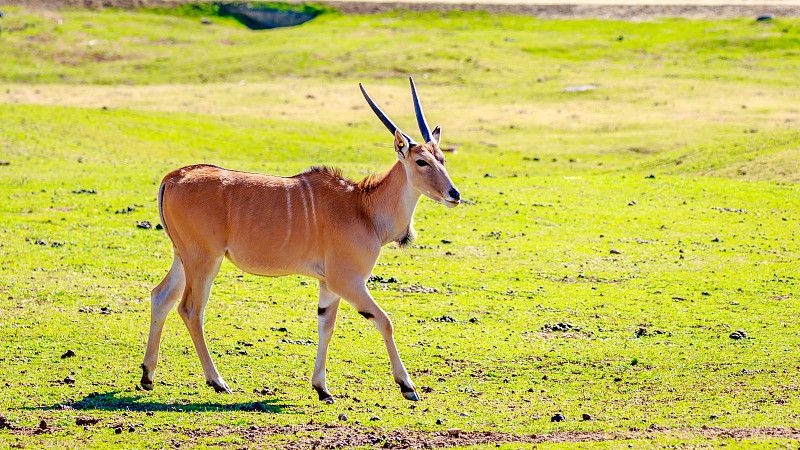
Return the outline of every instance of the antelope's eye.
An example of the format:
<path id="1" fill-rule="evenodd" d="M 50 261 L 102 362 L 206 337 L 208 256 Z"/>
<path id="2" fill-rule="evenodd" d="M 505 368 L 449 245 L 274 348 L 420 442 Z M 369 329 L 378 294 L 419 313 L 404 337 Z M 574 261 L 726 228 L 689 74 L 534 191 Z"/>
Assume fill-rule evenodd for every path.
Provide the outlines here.
<path id="1" fill-rule="evenodd" d="M 416 160 L 416 164 L 421 167 L 429 166 L 429 163 L 424 160 L 420 159 L 418 160 Z"/>

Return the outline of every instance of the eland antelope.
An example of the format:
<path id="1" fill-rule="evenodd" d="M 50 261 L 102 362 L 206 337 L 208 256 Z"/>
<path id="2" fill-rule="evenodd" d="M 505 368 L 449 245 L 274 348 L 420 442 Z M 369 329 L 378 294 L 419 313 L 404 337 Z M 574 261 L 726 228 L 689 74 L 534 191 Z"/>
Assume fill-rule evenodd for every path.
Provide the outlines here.
<path id="1" fill-rule="evenodd" d="M 202 366 L 207 384 L 219 392 L 231 393 L 229 386 L 216 369 L 206 344 L 203 327 L 204 313 L 213 281 L 225 257 L 245 272 L 264 276 L 303 275 L 319 279 L 318 324 L 319 341 L 311 384 L 322 402 L 333 403 L 333 397 L 326 386 L 326 358 L 341 297 L 349 303 L 380 332 L 387 349 L 394 379 L 406 399 L 416 401 L 419 397 L 398 353 L 393 336 L 393 326 L 385 311 L 375 302 L 366 285 L 383 245 L 393 242 L 403 246 L 411 242 L 415 234 L 412 224 L 413 213 L 422 194 L 451 208 L 460 204 L 460 195 L 445 168 L 445 158 L 439 147 L 441 132 L 438 126 L 431 132 L 424 116 L 413 80 L 410 79 L 413 100 L 423 143 L 418 143 L 399 130 L 359 84 L 367 103 L 394 136 L 394 147 L 398 159 L 386 173 L 355 182 L 343 178 L 340 172 L 324 167 L 314 167 L 290 178 L 234 171 L 210 165 L 193 165 L 172 171 L 164 177 L 157 194 L 161 221 L 174 249 L 174 260 L 168 274 L 152 291 L 150 329 L 142 370 L 141 387 L 152 390 L 161 336 L 167 314 L 180 301 L 178 312 L 187 327 Z"/>

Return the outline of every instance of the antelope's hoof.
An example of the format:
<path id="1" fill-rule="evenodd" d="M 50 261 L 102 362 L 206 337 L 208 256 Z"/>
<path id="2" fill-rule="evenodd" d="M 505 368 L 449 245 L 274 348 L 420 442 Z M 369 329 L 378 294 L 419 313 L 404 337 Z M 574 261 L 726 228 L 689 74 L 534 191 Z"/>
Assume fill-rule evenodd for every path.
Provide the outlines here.
<path id="1" fill-rule="evenodd" d="M 331 404 L 335 403 L 335 400 L 333 396 L 325 389 L 314 387 L 318 394 L 319 400 L 325 403 L 326 404 Z"/>
<path id="2" fill-rule="evenodd" d="M 419 401 L 420 398 L 413 383 L 409 380 L 410 381 L 396 381 L 399 386 L 400 386 L 401 392 L 404 398 L 411 401 Z"/>
<path id="3" fill-rule="evenodd" d="M 141 387 L 145 390 L 151 391 L 154 387 L 153 381 L 148 375 L 148 371 L 145 365 L 143 363 L 140 367 L 143 372 L 140 382 Z"/>
<path id="4" fill-rule="evenodd" d="M 416 391 L 405 391 L 407 392 L 402 392 L 403 397 L 408 400 L 413 401 L 418 401 L 421 399 L 420 398 Z"/>
<path id="5" fill-rule="evenodd" d="M 207 381 L 207 385 L 213 388 L 216 392 L 221 393 L 232 394 L 231 390 L 226 383 L 222 380 L 217 380 L 219 381 Z"/>

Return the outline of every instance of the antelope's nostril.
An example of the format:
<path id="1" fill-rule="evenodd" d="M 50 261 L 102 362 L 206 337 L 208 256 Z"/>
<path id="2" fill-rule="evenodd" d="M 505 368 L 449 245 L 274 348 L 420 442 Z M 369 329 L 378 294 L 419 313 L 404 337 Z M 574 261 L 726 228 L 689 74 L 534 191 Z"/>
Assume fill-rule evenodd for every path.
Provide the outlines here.
<path id="1" fill-rule="evenodd" d="M 459 191 L 453 188 L 449 190 L 448 194 L 452 199 L 456 200 L 460 200 L 460 195 Z"/>

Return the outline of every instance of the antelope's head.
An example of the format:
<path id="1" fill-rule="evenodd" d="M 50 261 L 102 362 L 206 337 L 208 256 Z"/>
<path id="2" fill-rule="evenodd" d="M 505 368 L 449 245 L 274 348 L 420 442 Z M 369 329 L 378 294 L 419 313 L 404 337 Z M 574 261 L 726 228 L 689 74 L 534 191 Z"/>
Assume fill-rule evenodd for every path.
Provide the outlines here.
<path id="1" fill-rule="evenodd" d="M 359 83 L 362 92 L 369 105 L 382 122 L 394 136 L 394 146 L 399 160 L 403 163 L 410 185 L 419 192 L 437 202 L 442 203 L 449 207 L 455 207 L 461 202 L 460 194 L 450 177 L 445 167 L 445 160 L 444 155 L 439 146 L 441 131 L 438 125 L 432 132 L 427 123 L 419 101 L 413 79 L 409 77 L 417 120 L 423 139 L 423 143 L 418 143 L 400 130 L 374 102 L 367 93 L 363 86 Z"/>

